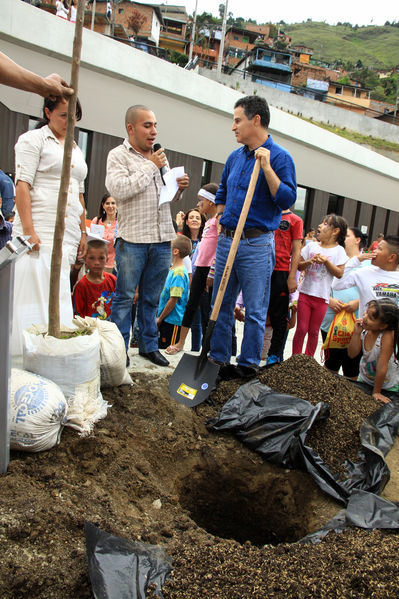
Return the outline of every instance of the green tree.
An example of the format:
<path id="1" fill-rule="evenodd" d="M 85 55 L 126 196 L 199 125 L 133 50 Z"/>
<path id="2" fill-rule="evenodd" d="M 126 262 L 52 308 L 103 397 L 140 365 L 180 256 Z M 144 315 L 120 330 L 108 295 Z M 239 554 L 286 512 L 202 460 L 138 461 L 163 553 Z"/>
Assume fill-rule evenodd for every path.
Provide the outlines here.
<path id="1" fill-rule="evenodd" d="M 344 74 L 346 75 L 342 77 L 337 80 L 336 82 L 343 85 L 351 85 L 351 82 L 349 77 L 348 74 Z"/>
<path id="2" fill-rule="evenodd" d="M 384 87 L 381 85 L 377 85 L 372 91 L 370 95 L 372 99 L 379 101 L 386 101 L 385 92 Z"/>
<path id="3" fill-rule="evenodd" d="M 274 42 L 273 47 L 278 50 L 284 50 L 286 49 L 288 44 L 280 40 L 276 40 L 278 41 Z"/>
<path id="4" fill-rule="evenodd" d="M 381 84 L 384 90 L 385 98 L 387 102 L 394 104 L 396 103 L 396 100 L 399 93 L 399 73 L 395 73 L 381 80 Z"/>
<path id="5" fill-rule="evenodd" d="M 276 37 L 278 32 L 278 28 L 274 24 L 270 23 L 268 23 L 269 27 L 269 35 L 271 38 L 275 38 Z"/>
<path id="6" fill-rule="evenodd" d="M 177 64 L 182 67 L 183 67 L 187 64 L 188 60 L 188 56 L 179 52 L 175 50 L 170 50 L 169 53 L 169 57 L 171 62 Z"/>

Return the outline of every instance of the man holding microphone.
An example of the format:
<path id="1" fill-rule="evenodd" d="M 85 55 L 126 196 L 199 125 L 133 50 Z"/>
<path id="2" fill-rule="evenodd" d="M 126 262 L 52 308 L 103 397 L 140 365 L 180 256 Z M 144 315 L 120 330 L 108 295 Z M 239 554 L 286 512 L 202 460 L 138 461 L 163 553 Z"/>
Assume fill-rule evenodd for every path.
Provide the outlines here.
<path id="1" fill-rule="evenodd" d="M 126 113 L 125 124 L 128 136 L 121 145 L 110 151 L 107 162 L 106 186 L 108 191 L 116 200 L 118 208 L 118 229 L 116 243 L 117 282 L 111 313 L 111 320 L 116 323 L 124 338 L 126 349 L 128 348 L 133 300 L 136 289 L 139 286 L 139 296 L 137 317 L 140 334 L 139 339 L 139 354 L 158 365 L 165 366 L 170 364 L 158 350 L 158 338 L 156 315 L 160 294 L 167 276 L 171 260 L 170 242 L 175 236 L 169 203 L 164 203 L 159 206 L 159 197 L 163 185 L 160 170 L 169 165 L 162 147 L 155 152 L 153 148 L 157 133 L 157 123 L 154 113 L 143 105 L 130 106 Z M 179 197 L 189 184 L 188 174 L 177 179 Z"/>

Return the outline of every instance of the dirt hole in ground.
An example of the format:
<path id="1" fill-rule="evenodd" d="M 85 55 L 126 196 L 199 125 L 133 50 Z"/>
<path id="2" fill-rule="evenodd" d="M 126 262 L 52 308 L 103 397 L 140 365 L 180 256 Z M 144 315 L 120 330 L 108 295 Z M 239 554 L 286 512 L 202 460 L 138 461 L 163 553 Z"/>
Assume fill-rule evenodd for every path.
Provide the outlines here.
<path id="1" fill-rule="evenodd" d="M 312 531 L 310 527 L 311 516 L 314 512 L 314 504 L 310 499 L 311 491 L 307 475 L 294 471 L 283 471 L 274 467 L 270 464 L 249 464 L 238 458 L 232 457 L 228 463 L 218 463 L 217 459 L 201 459 L 193 466 L 191 458 L 191 472 L 181 479 L 179 496 L 180 504 L 198 525 L 212 535 L 228 539 L 233 539 L 242 544 L 248 541 L 257 546 L 262 546 L 266 544 L 292 543 L 302 538 Z"/>

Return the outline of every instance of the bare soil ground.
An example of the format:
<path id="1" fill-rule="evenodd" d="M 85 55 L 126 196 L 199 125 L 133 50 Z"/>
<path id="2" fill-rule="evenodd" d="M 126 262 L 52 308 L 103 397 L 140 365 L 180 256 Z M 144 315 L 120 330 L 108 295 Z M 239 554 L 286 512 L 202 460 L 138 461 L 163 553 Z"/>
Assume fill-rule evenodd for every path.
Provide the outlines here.
<path id="1" fill-rule="evenodd" d="M 71 429 L 64 429 L 60 445 L 48 452 L 33 454 L 13 452 L 8 473 L 0 479 L 0 598 L 5 599 L 84 599 L 92 596 L 85 554 L 84 521 L 88 520 L 112 534 L 163 546 L 173 562 L 173 578 L 164 585 L 164 598 L 262 599 L 266 597 L 325 598 L 395 597 L 399 595 L 398 564 L 399 536 L 393 532 L 347 530 L 341 534 L 330 533 L 323 542 L 313 545 L 294 544 L 298 539 L 319 528 L 342 508 L 321 492 L 307 473 L 282 469 L 265 462 L 230 435 L 220 435 L 208 430 L 206 425 L 241 382 L 231 381 L 220 384 L 214 396 L 215 406 L 204 404 L 191 411 L 170 399 L 167 379 L 151 372 L 134 374 L 135 386 L 104 390 L 104 396 L 112 405 L 107 417 L 98 424 L 92 436 L 82 439 Z M 313 360 L 298 356 L 262 374 L 261 379 L 278 391 L 288 392 L 315 402 L 320 395 L 331 404 L 331 418 L 312 433 L 312 444 L 335 472 L 340 473 L 342 459 L 356 457 L 359 423 L 378 406 L 360 392 L 354 396 Z M 383 494 L 391 500 L 399 500 L 399 448 L 397 444 L 387 457 L 392 466 L 391 479 Z"/>

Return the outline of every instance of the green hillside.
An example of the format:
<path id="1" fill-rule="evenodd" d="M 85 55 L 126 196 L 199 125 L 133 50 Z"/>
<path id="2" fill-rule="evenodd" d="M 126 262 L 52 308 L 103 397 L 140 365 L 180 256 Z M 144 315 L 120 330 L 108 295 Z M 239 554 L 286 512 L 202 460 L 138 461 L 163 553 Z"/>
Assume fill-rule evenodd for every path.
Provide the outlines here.
<path id="1" fill-rule="evenodd" d="M 315 22 L 309 21 L 301 23 L 283 26 L 284 32 L 292 38 L 292 45 L 302 45 L 313 48 L 314 58 L 332 63 L 339 59 L 346 62 L 350 61 L 354 64 L 360 59 L 364 66 L 368 66 L 376 68 L 391 68 L 399 65 L 399 27 L 393 26 L 370 26 L 357 28 L 343 25 L 332 26 L 323 22 Z"/>

